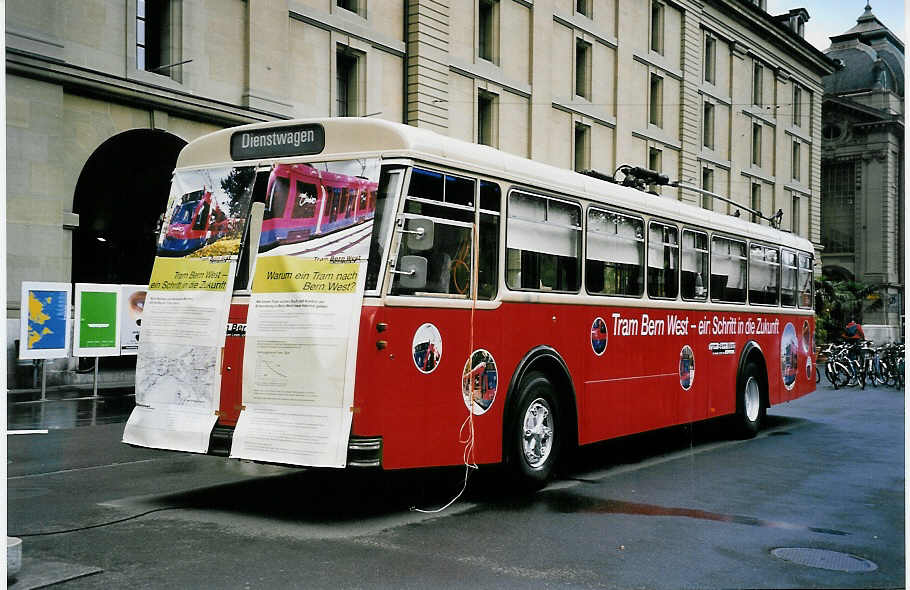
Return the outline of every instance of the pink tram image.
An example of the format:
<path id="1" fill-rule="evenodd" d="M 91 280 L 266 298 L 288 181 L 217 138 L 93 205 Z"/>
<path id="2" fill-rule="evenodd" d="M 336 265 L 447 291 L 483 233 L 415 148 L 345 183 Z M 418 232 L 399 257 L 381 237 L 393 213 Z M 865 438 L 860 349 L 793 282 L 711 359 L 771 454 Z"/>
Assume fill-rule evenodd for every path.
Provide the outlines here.
<path id="1" fill-rule="evenodd" d="M 265 251 L 280 245 L 302 242 L 359 224 L 371 218 L 375 209 L 377 184 L 361 177 L 344 175 L 317 169 L 307 164 L 280 164 L 271 171 L 268 183 L 260 243 L 260 250 Z"/>
<path id="2" fill-rule="evenodd" d="M 203 187 L 203 189 L 190 192 L 182 196 L 172 212 L 169 225 L 158 249 L 158 254 L 164 256 L 183 256 L 191 253 L 210 243 L 228 235 L 236 228 L 238 220 L 228 218 L 210 191 Z"/>

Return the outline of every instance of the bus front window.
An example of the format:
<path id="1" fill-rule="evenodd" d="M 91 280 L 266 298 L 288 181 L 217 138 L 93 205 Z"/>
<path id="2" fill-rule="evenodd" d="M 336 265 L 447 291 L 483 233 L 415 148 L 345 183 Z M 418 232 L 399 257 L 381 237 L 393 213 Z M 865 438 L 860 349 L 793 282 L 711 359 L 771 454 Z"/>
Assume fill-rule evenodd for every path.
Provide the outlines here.
<path id="1" fill-rule="evenodd" d="M 365 291 L 375 291 L 380 287 L 379 280 L 384 254 L 389 245 L 390 232 L 394 221 L 394 208 L 404 173 L 404 168 L 383 167 L 380 176 L 378 189 L 375 195 L 375 209 L 365 287 Z"/>
<path id="2" fill-rule="evenodd" d="M 465 298 L 471 296 L 471 285 L 473 250 L 473 231 L 475 200 L 475 180 L 416 168 L 411 172 L 411 180 L 404 208 L 407 229 L 410 225 L 409 220 L 427 218 L 434 222 L 434 237 L 431 250 L 410 248 L 410 240 L 404 238 L 399 249 L 397 268 L 401 268 L 403 257 L 415 255 L 425 258 L 427 262 L 426 284 L 423 288 L 415 289 L 404 286 L 399 277 L 394 280 L 390 293 L 394 295 L 438 295 Z"/>

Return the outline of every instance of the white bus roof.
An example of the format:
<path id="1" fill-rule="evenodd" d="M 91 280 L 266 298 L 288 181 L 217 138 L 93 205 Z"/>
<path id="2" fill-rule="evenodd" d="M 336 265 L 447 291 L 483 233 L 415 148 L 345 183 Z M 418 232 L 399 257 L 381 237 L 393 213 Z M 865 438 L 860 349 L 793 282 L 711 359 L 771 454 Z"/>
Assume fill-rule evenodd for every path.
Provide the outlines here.
<path id="1" fill-rule="evenodd" d="M 814 250 L 810 241 L 790 233 L 747 221 L 745 214 L 740 218 L 714 212 L 667 197 L 661 197 L 511 154 L 486 146 L 463 141 L 411 126 L 377 119 L 363 118 L 325 118 L 292 120 L 253 124 L 221 130 L 198 138 L 183 148 L 177 160 L 177 169 L 197 168 L 218 165 L 264 164 L 279 161 L 314 161 L 377 157 L 403 157 L 437 163 L 568 196 L 573 196 L 727 233 L 736 236 L 753 238 L 809 252 Z M 325 130 L 325 146 L 318 154 L 255 160 L 233 160 L 231 156 L 231 137 L 237 132 L 296 126 L 319 123 Z"/>

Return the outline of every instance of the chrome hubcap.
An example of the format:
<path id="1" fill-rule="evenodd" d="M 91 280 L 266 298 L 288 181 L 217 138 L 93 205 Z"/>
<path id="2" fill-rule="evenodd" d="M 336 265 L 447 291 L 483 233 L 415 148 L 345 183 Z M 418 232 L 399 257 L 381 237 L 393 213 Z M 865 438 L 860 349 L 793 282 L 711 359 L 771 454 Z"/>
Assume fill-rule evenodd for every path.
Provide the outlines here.
<path id="1" fill-rule="evenodd" d="M 758 383 L 755 378 L 750 376 L 746 382 L 744 394 L 744 408 L 747 419 L 751 422 L 757 421 L 760 410 L 760 392 Z"/>
<path id="2" fill-rule="evenodd" d="M 531 468 L 538 468 L 546 462 L 551 453 L 553 445 L 553 433 L 554 419 L 549 406 L 543 398 L 537 398 L 529 406 L 524 416 L 522 435 L 522 448 L 525 460 Z"/>

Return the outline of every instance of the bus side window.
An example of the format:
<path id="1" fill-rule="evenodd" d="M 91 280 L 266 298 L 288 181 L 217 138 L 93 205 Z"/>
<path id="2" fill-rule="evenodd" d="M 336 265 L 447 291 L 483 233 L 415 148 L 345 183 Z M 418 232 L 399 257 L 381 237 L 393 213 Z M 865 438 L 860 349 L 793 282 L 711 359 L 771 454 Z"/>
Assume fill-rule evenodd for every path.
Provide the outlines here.
<path id="1" fill-rule="evenodd" d="M 749 280 L 749 299 L 751 303 L 765 305 L 777 305 L 779 290 L 779 253 L 777 249 L 750 243 Z"/>
<path id="2" fill-rule="evenodd" d="M 796 254 L 786 250 L 782 250 L 782 270 L 781 293 L 781 305 L 789 307 L 796 307 L 797 298 L 798 272 Z"/>
<path id="3" fill-rule="evenodd" d="M 593 208 L 589 208 L 587 219 L 586 289 L 589 293 L 608 295 L 642 296 L 643 291 L 644 249 L 644 224 L 642 219 L 617 212 Z"/>
<path id="4" fill-rule="evenodd" d="M 708 288 L 708 242 L 707 233 L 684 230 L 683 233 L 681 274 L 681 289 L 683 299 L 706 301 Z"/>
<path id="5" fill-rule="evenodd" d="M 678 237 L 678 229 L 673 226 L 652 222 L 650 225 L 648 243 L 648 265 L 647 276 L 649 297 L 676 299 L 678 292 L 678 277 L 677 273 L 679 252 Z"/>
<path id="6" fill-rule="evenodd" d="M 577 292 L 580 286 L 580 267 L 581 209 L 579 205 L 541 196 L 532 195 L 515 191 L 510 195 L 507 225 L 507 259 L 506 278 L 508 286 L 513 289 L 526 289 L 551 291 Z"/>
<path id="7" fill-rule="evenodd" d="M 808 254 L 799 253 L 799 308 L 813 308 L 813 291 L 814 287 L 812 265 L 812 256 Z"/>
<path id="8" fill-rule="evenodd" d="M 496 183 L 481 180 L 480 185 L 480 215 L 478 265 L 478 299 L 490 300 L 496 297 L 498 284 L 498 261 L 499 227 L 501 196 L 500 186 Z"/>
<path id="9" fill-rule="evenodd" d="M 720 237 L 713 237 L 711 245 L 711 282 L 710 287 L 712 300 L 736 303 L 746 303 L 746 267 L 747 263 L 745 243 Z"/>
<path id="10" fill-rule="evenodd" d="M 421 290 L 402 287 L 399 277 L 394 280 L 390 294 L 395 295 L 430 295 L 437 294 L 468 298 L 471 294 L 471 281 L 472 271 L 475 180 L 414 168 L 411 173 L 411 179 L 404 208 L 405 220 L 428 216 L 434 223 L 434 237 L 431 250 L 410 250 L 406 233 L 400 244 L 398 268 L 404 256 L 415 255 L 427 259 L 427 274 L 426 285 Z M 410 227 L 406 222 L 406 230 Z"/>

